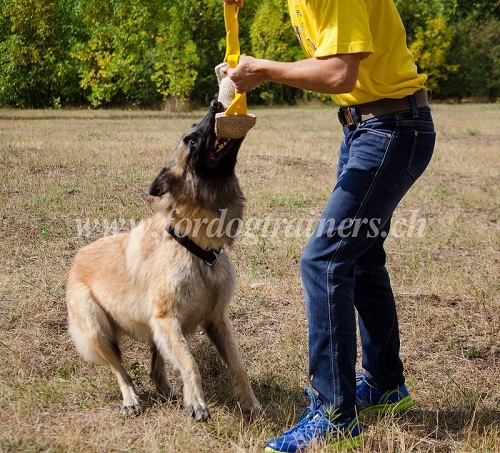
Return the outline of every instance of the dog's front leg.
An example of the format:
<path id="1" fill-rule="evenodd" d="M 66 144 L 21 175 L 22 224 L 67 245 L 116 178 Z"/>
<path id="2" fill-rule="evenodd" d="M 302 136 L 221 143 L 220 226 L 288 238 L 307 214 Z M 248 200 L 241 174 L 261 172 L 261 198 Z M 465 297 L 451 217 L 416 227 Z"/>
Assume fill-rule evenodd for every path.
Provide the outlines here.
<path id="1" fill-rule="evenodd" d="M 151 371 L 150 376 L 155 384 L 157 389 L 162 397 L 173 400 L 180 398 L 180 394 L 173 388 L 168 379 L 166 372 L 164 359 L 161 353 L 159 353 L 157 348 L 154 343 L 151 348 L 152 357 L 151 364 Z"/>
<path id="2" fill-rule="evenodd" d="M 154 341 L 158 349 L 164 358 L 170 362 L 175 369 L 179 371 L 183 382 L 183 402 L 185 412 L 190 415 L 197 421 L 207 421 L 210 416 L 203 397 L 201 383 L 201 376 L 197 365 L 190 351 L 182 331 L 179 321 L 174 317 L 154 317 L 151 323 Z"/>
<path id="3" fill-rule="evenodd" d="M 261 412 L 261 407 L 253 392 L 248 376 L 239 352 L 232 325 L 227 313 L 223 312 L 203 324 L 207 334 L 216 347 L 219 353 L 228 366 L 229 371 L 234 390 L 244 416 L 249 418 Z"/>

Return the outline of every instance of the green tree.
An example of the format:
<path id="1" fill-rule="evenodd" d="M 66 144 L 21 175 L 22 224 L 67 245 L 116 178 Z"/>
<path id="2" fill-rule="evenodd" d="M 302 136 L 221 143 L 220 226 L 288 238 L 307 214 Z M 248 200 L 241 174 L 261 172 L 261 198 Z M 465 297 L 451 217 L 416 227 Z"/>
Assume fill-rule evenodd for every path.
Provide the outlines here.
<path id="1" fill-rule="evenodd" d="M 263 0 L 259 4 L 255 13 L 255 17 L 250 28 L 251 49 L 254 56 L 258 58 L 263 58 L 281 61 L 294 61 L 305 57 L 299 43 L 293 32 L 290 22 L 286 0 Z M 305 95 L 302 91 L 286 86 L 266 83 L 257 88 L 257 92 L 261 98 L 268 104 L 279 103 L 294 103 L 297 97 Z"/>
<path id="2" fill-rule="evenodd" d="M 421 70 L 429 73 L 428 86 L 434 90 L 437 97 L 453 96 L 459 98 L 466 96 L 488 95 L 492 99 L 496 98 L 498 91 L 499 58 L 498 54 L 500 3 L 488 0 L 394 0 L 397 6 L 407 31 L 409 46 L 415 54 L 417 64 Z"/>
<path id="3" fill-rule="evenodd" d="M 410 46 L 410 49 L 414 55 L 420 70 L 428 74 L 429 78 L 426 85 L 429 90 L 438 90 L 441 82 L 447 79 L 450 74 L 455 72 L 459 69 L 457 65 L 452 65 L 448 63 L 448 56 L 454 33 L 454 32 L 440 13 L 436 17 L 428 20 L 425 25 L 425 28 L 419 28 L 416 33 L 415 39 Z"/>
<path id="4" fill-rule="evenodd" d="M 0 0 L 0 105 L 24 107 L 45 107 L 87 103 L 94 106 L 119 105 L 136 105 L 147 106 L 166 101 L 173 105 L 184 105 L 190 102 L 206 104 L 218 91 L 214 68 L 223 59 L 225 52 L 225 32 L 221 0 L 167 0 Z M 408 43 L 414 53 L 419 69 L 429 74 L 428 86 L 440 97 L 488 96 L 492 100 L 497 99 L 499 88 L 499 39 L 500 3 L 489 0 L 395 0 L 406 28 Z M 304 57 L 291 28 L 285 0 L 261 0 L 257 2 L 247 1 L 239 13 L 241 51 L 257 57 L 293 61 Z M 248 94 L 249 102 L 292 103 L 301 97 L 309 98 L 311 94 L 277 84 L 263 84 Z"/>
<path id="5" fill-rule="evenodd" d="M 197 46 L 186 29 L 174 26 L 170 22 L 156 39 L 156 44 L 153 49 L 151 56 L 154 66 L 154 71 L 150 79 L 155 83 L 157 90 L 169 104 L 171 109 L 182 109 L 189 103 L 190 99 L 198 73 L 196 69 L 199 64 L 199 58 L 197 52 Z"/>
<path id="6" fill-rule="evenodd" d="M 226 45 L 226 35 L 224 23 L 224 8 L 220 0 L 208 0 L 196 2 L 189 0 L 179 0 L 180 14 L 184 19 L 184 29 L 189 31 L 193 40 L 196 44 L 196 51 L 198 58 L 198 65 L 196 66 L 197 76 L 191 98 L 196 103 L 205 105 L 212 99 L 217 96 L 218 89 L 214 69 L 216 65 L 222 62 L 225 55 Z M 242 53 L 252 54 L 250 31 L 255 17 L 259 2 L 247 1 L 238 14 L 240 47 Z M 259 99 L 255 92 L 248 93 L 249 100 L 255 101 Z"/>
<path id="7" fill-rule="evenodd" d="M 489 17 L 495 17 L 498 21 L 500 14 L 500 4 L 498 1 L 490 0 L 456 0 L 457 4 L 457 9 L 456 13 L 458 18 L 464 18 L 479 19 Z"/>
<path id="8" fill-rule="evenodd" d="M 494 16 L 487 16 L 482 19 L 477 19 L 472 15 L 458 21 L 457 32 L 451 46 L 449 62 L 458 66 L 459 70 L 450 76 L 448 81 L 443 82 L 441 92 L 444 98 L 453 97 L 460 101 L 467 97 L 478 97 L 485 98 L 492 102 L 496 101 L 500 92 L 500 36 L 498 32 L 500 28 L 500 20 Z"/>
<path id="9" fill-rule="evenodd" d="M 107 0 L 102 1 L 94 0 L 79 0 L 76 7 L 77 14 L 83 31 L 83 37 L 73 48 L 71 53 L 80 74 L 80 85 L 84 90 L 91 105 L 95 107 L 112 103 L 123 103 L 140 104 L 155 93 L 153 82 L 147 79 L 142 59 L 146 50 L 150 48 L 150 39 L 144 32 L 145 23 L 149 12 L 136 0 L 127 1 Z"/>
<path id="10" fill-rule="evenodd" d="M 0 0 L 0 7 L 3 16 L 0 22 L 0 104 L 22 107 L 42 107 L 58 105 L 62 102 L 74 102 L 79 100 L 78 94 L 71 88 L 75 86 L 76 73 L 67 59 L 67 50 L 73 41 L 72 31 L 71 0 Z"/>
<path id="11" fill-rule="evenodd" d="M 178 4 L 177 14 L 182 22 L 182 33 L 184 37 L 181 42 L 191 41 L 197 45 L 191 50 L 197 60 L 195 69 L 197 74 L 190 98 L 192 103 L 206 105 L 217 96 L 218 88 L 214 69 L 216 65 L 222 62 L 225 54 L 225 31 L 223 13 L 223 6 L 220 0 L 208 0 L 196 2 L 189 0 L 176 0 Z M 242 51 L 246 48 L 246 20 L 252 12 L 252 2 L 247 2 L 239 12 L 240 32 L 240 40 Z"/>
<path id="12" fill-rule="evenodd" d="M 416 38 L 416 34 L 421 30 L 426 28 L 426 24 L 432 19 L 437 17 L 441 17 L 448 23 L 453 20 L 458 8 L 458 0 L 394 0 L 406 29 L 408 42 L 409 46 Z"/>
<path id="13" fill-rule="evenodd" d="M 79 0 L 78 8 L 82 23 L 86 31 L 86 39 L 75 45 L 72 54 L 78 64 L 82 88 L 86 89 L 88 101 L 95 107 L 108 104 L 121 104 L 150 105 L 161 100 L 175 98 L 181 103 L 187 102 L 191 95 L 197 75 L 196 68 L 198 61 L 195 44 L 186 25 L 187 17 L 182 14 L 182 0 L 172 0 L 168 3 L 145 0 Z"/>

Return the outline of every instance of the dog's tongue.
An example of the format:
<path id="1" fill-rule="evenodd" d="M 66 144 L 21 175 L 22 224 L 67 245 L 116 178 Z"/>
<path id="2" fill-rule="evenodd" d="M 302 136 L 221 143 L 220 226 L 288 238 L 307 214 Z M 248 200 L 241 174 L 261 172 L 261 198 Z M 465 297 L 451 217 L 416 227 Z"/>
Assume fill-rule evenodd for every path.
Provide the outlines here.
<path id="1" fill-rule="evenodd" d="M 230 139 L 216 137 L 208 156 L 208 162 L 215 163 L 225 155 L 230 145 Z"/>

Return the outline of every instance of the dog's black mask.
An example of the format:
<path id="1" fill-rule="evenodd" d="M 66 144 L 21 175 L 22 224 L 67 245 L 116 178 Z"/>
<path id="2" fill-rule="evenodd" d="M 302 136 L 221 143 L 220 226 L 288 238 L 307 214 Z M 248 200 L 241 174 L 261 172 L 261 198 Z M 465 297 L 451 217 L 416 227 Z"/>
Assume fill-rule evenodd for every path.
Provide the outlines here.
<path id="1" fill-rule="evenodd" d="M 195 172 L 202 178 L 223 178 L 233 174 L 236 163 L 237 157 L 243 138 L 237 139 L 225 139 L 217 137 L 215 133 L 215 126 L 216 114 L 224 112 L 224 107 L 220 102 L 213 100 L 210 105 L 209 110 L 205 117 L 197 124 L 193 125 L 191 129 L 185 134 L 182 140 L 184 144 L 189 150 L 189 156 L 190 162 Z"/>
<path id="2" fill-rule="evenodd" d="M 239 150 L 244 138 L 234 139 L 217 138 L 215 131 L 216 114 L 224 112 L 224 106 L 214 99 L 210 104 L 209 111 L 199 123 L 193 125 L 184 135 L 175 150 L 170 161 L 177 159 L 180 166 L 185 166 L 184 172 L 191 172 L 198 178 L 202 180 L 223 183 L 226 178 L 233 176 Z M 160 196 L 172 189 L 172 181 L 181 175 L 173 175 L 169 168 L 169 160 L 153 183 L 150 189 L 150 194 L 154 196 Z"/>

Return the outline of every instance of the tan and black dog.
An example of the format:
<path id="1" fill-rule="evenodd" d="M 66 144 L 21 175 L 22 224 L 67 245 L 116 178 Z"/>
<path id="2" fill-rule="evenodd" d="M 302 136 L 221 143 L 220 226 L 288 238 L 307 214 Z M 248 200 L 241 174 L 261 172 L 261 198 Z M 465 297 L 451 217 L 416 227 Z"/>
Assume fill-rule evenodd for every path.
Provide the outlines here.
<path id="1" fill-rule="evenodd" d="M 228 311 L 235 284 L 234 268 L 223 249 L 234 241 L 243 214 L 244 200 L 235 172 L 238 151 L 243 140 L 218 140 L 214 131 L 215 115 L 223 110 L 223 105 L 213 100 L 206 116 L 186 132 L 151 186 L 150 193 L 158 199 L 159 212 L 152 217 L 144 220 L 128 233 L 104 237 L 78 251 L 69 275 L 67 289 L 67 303 L 69 319 L 69 331 L 78 351 L 86 360 L 109 364 L 116 376 L 123 396 L 122 413 L 135 413 L 139 408 L 139 401 L 131 379 L 122 365 L 119 345 L 121 336 L 126 335 L 151 345 L 152 353 L 151 377 L 160 393 L 168 397 L 178 396 L 166 376 L 165 362 L 170 363 L 179 373 L 183 383 L 183 401 L 185 412 L 199 421 L 206 421 L 210 416 L 203 396 L 199 369 L 190 351 L 186 338 L 199 325 L 204 329 L 228 366 L 234 390 L 243 413 L 247 416 L 260 412 L 260 406 L 253 392 L 238 349 Z"/>

